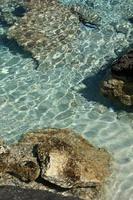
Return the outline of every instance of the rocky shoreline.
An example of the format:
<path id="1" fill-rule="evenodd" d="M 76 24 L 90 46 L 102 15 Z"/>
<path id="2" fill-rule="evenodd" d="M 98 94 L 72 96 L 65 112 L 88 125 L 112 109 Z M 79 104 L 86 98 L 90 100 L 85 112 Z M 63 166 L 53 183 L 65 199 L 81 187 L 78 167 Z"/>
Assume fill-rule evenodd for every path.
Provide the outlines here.
<path id="1" fill-rule="evenodd" d="M 78 200 L 82 199 L 87 200 L 99 200 L 106 180 L 110 175 L 110 156 L 107 151 L 101 148 L 96 148 L 80 136 L 67 129 L 46 129 L 33 132 L 27 134 L 16 144 L 8 146 L 3 142 L 0 143 L 0 196 L 1 200 L 7 200 L 12 193 L 15 200 L 23 199 L 23 195 L 18 196 L 21 192 L 25 194 L 25 200 L 31 198 L 31 193 L 34 199 L 53 199 L 53 194 L 55 199 Z M 45 60 L 48 67 L 55 65 L 63 66 L 67 59 L 70 65 L 75 67 L 83 64 L 75 57 L 79 54 L 73 43 L 81 32 L 80 24 L 89 23 L 94 27 L 99 24 L 100 18 L 97 14 L 92 11 L 78 5 L 70 7 L 66 7 L 54 0 L 50 1 L 44 0 L 40 1 L 26 0 L 18 2 L 15 0 L 0 0 L 0 4 L 8 6 L 6 7 L 0 5 L 0 20 L 6 22 L 9 27 L 7 34 L 7 38 L 16 40 L 16 43 L 32 54 L 33 58 L 40 62 Z M 133 106 L 133 50 L 131 50 L 116 60 L 108 71 L 105 79 L 102 84 L 101 88 L 102 94 L 126 106 Z M 93 55 L 85 62 L 89 66 L 93 59 Z M 17 16 L 17 9 L 23 9 L 21 16 Z M 76 56 L 70 56 L 74 50 Z M 132 17 L 129 21 L 132 23 Z M 122 31 L 120 27 L 118 31 Z"/>
<path id="2" fill-rule="evenodd" d="M 43 129 L 45 130 L 40 130 L 26 134 L 17 144 L 12 145 L 8 148 L 2 141 L 0 147 L 0 186 L 13 186 L 25 189 L 30 189 L 46 191 L 51 191 L 57 194 L 64 196 L 70 196 L 76 198 L 87 200 L 91 200 L 98 199 L 101 192 L 104 184 L 109 176 L 111 172 L 110 167 L 111 162 L 110 161 L 111 157 L 106 150 L 101 148 L 97 148 L 92 145 L 83 138 L 70 130 L 66 129 Z"/>

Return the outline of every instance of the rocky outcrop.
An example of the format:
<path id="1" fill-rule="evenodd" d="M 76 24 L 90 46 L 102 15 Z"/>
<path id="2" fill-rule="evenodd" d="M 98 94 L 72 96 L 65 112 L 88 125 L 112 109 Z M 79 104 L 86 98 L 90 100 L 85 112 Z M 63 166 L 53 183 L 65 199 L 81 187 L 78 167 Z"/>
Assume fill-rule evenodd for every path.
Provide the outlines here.
<path id="1" fill-rule="evenodd" d="M 125 54 L 121 57 L 115 61 L 111 67 L 111 71 L 108 74 L 105 81 L 103 82 L 101 90 L 104 95 L 112 99 L 116 100 L 120 102 L 124 105 L 129 106 L 133 106 L 133 50 L 131 50 Z"/>
<path id="2" fill-rule="evenodd" d="M 105 182 L 106 178 L 110 175 L 110 156 L 105 150 L 100 148 L 98 149 L 93 146 L 80 136 L 67 129 L 43 129 L 45 130 L 40 130 L 26 134 L 17 144 L 10 146 L 10 150 L 3 144 L 1 144 L 1 149 L 3 149 L 0 154 L 1 163 L 0 170 L 0 185 L 18 186 L 22 188 L 27 188 L 43 190 L 58 192 L 63 195 L 72 196 L 77 197 L 81 199 L 85 199 L 89 200 L 96 199 L 99 197 L 102 187 Z M 5 155 L 6 157 L 6 166 L 5 163 Z"/>

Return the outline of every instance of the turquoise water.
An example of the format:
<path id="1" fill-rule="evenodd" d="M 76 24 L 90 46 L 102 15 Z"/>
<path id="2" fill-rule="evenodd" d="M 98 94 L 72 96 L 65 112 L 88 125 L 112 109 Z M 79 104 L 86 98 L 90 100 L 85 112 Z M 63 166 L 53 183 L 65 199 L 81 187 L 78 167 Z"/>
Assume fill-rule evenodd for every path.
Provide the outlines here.
<path id="1" fill-rule="evenodd" d="M 133 25 L 126 19 L 131 16 L 133 12 L 133 0 L 114 1 L 96 0 L 93 7 L 102 17 L 101 25 L 99 30 L 87 28 L 81 25 L 82 33 L 72 45 L 75 46 L 75 51 L 80 53 L 73 58 L 81 64 L 77 68 L 69 64 L 69 56 L 67 64 L 60 66 L 54 65 L 52 67 L 47 66 L 44 60 L 36 71 L 36 64 L 33 59 L 13 43 L 4 39 L 2 35 L 6 29 L 1 24 L 0 31 L 1 36 L 0 43 L 0 131 L 0 136 L 9 142 L 16 142 L 23 134 L 32 129 L 48 127 L 71 128 L 85 136 L 90 141 L 98 146 L 104 146 L 113 156 L 114 168 L 114 172 L 106 188 L 106 200 L 133 200 L 133 194 L 133 112 L 121 111 L 121 108 L 114 105 L 99 94 L 99 83 L 102 79 L 105 72 L 102 70 L 107 63 L 117 57 L 120 52 L 126 49 L 133 44 Z"/>

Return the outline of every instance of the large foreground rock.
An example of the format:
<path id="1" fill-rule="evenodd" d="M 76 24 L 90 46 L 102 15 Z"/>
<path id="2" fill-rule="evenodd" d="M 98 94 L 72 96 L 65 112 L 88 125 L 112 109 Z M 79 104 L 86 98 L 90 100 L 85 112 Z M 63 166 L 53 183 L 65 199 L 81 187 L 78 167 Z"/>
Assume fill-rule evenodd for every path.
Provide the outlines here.
<path id="1" fill-rule="evenodd" d="M 20 188 L 40 190 L 51 191 L 64 195 L 77 197 L 81 199 L 88 199 L 86 200 L 98 199 L 106 179 L 110 174 L 110 157 L 108 153 L 103 149 L 98 149 L 93 146 L 80 136 L 67 129 L 44 129 L 29 133 L 24 136 L 19 143 L 11 146 L 10 150 L 3 144 L 1 144 L 1 149 L 3 149 L 0 154 L 1 163 L 0 170 L 0 185 L 3 186 L 19 186 Z"/>
<path id="2" fill-rule="evenodd" d="M 111 67 L 111 72 L 109 73 L 108 74 L 105 81 L 103 82 L 101 90 L 104 95 L 114 100 L 116 100 L 123 104 L 127 106 L 133 106 L 133 50 L 131 50 L 125 54 L 117 60 L 115 61 Z"/>

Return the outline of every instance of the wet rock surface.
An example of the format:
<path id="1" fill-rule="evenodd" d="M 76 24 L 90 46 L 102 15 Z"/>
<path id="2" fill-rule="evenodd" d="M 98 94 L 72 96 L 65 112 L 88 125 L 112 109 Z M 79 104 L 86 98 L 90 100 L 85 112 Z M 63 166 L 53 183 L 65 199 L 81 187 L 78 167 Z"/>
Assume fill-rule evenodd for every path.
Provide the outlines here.
<path id="1" fill-rule="evenodd" d="M 133 106 L 133 50 L 131 50 L 125 54 L 115 61 L 111 67 L 111 71 L 104 82 L 103 81 L 101 92 L 106 96 L 110 97 L 110 98 L 118 101 L 127 106 Z"/>
<path id="2" fill-rule="evenodd" d="M 18 186 L 22 188 L 27 188 L 51 191 L 64 195 L 77 197 L 81 199 L 97 199 L 101 193 L 101 190 L 107 178 L 110 174 L 110 156 L 105 150 L 100 148 L 98 149 L 93 146 L 80 136 L 67 129 L 43 129 L 45 130 L 40 130 L 26 134 L 20 141 L 19 143 L 15 144 L 10 147 L 10 153 L 7 157 L 7 166 L 5 170 L 1 170 L 0 177 L 0 185 Z M 4 167 L 4 162 L 1 162 L 1 167 L 2 169 L 2 163 Z M 3 161 L 2 156 L 0 158 Z"/>

